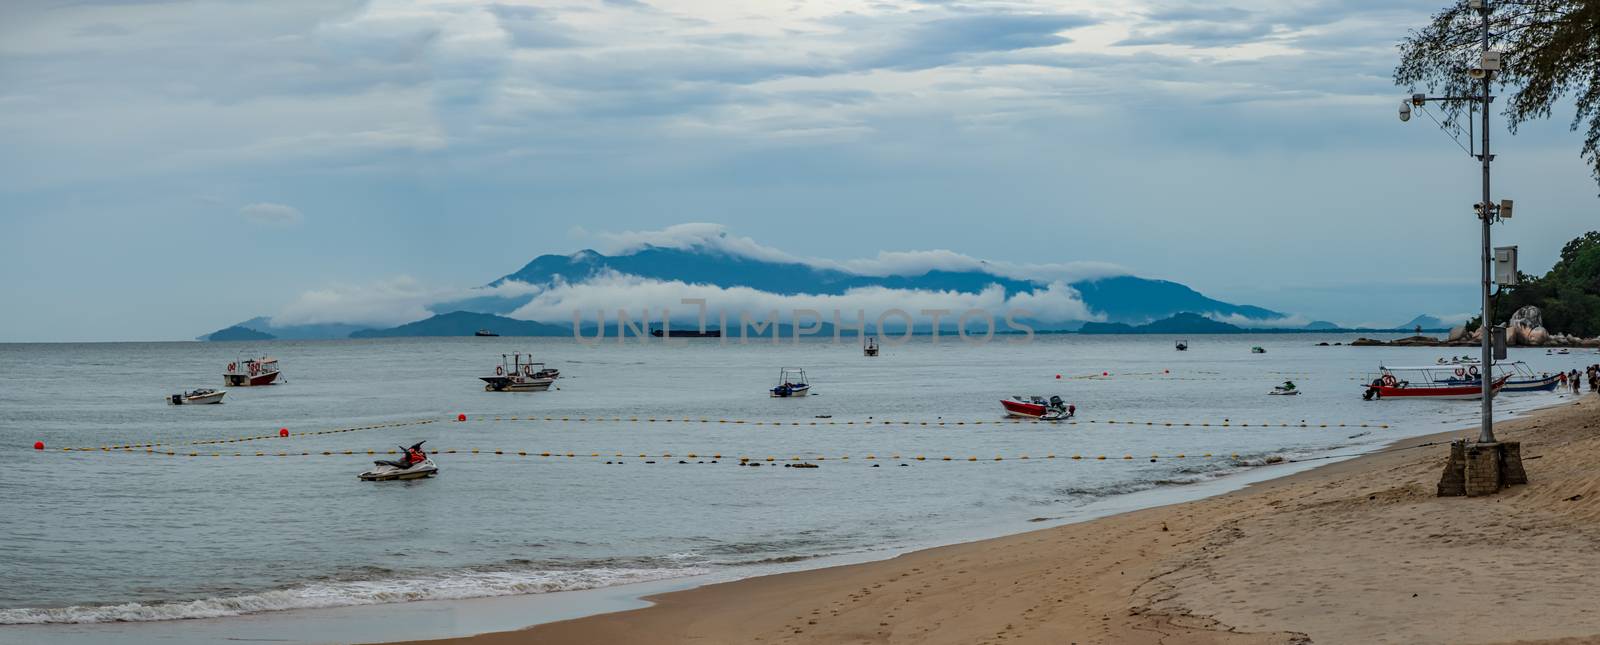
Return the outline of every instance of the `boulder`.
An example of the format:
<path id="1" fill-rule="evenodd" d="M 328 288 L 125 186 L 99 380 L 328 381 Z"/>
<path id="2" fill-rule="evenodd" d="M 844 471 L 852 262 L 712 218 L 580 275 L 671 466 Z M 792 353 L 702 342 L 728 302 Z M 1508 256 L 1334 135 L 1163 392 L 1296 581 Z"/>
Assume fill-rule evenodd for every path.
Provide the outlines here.
<path id="1" fill-rule="evenodd" d="M 1538 346 L 1551 342 L 1552 336 L 1542 326 L 1538 326 L 1524 332 L 1523 336 L 1524 340 L 1524 344 Z"/>
<path id="2" fill-rule="evenodd" d="M 1447 337 L 1447 342 L 1455 342 L 1463 340 L 1466 338 L 1467 334 L 1465 324 L 1451 328 Z"/>
<path id="3" fill-rule="evenodd" d="M 1527 329 L 1539 328 L 1543 327 L 1542 322 L 1542 313 L 1538 307 L 1530 305 L 1521 308 L 1514 312 L 1509 321 L 1508 326 L 1513 328 L 1520 327 Z"/>

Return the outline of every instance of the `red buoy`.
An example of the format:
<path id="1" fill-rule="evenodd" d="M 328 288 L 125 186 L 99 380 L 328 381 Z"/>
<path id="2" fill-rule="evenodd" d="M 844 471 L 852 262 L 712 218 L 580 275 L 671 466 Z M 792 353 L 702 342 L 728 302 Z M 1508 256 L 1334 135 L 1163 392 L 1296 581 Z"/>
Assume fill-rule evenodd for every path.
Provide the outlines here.
<path id="1" fill-rule="evenodd" d="M 1061 374 L 1056 374 L 1054 378 L 1058 380 L 1062 378 Z"/>
<path id="2" fill-rule="evenodd" d="M 1102 376 L 1107 376 L 1110 374 L 1107 372 L 1102 372 Z"/>
<path id="3" fill-rule="evenodd" d="M 458 414 L 457 421 L 460 422 L 464 422 L 468 419 L 467 418 L 465 414 Z"/>
<path id="4" fill-rule="evenodd" d="M 44 442 L 40 441 L 36 441 L 33 445 L 34 450 L 44 450 L 45 446 Z"/>
<path id="5" fill-rule="evenodd" d="M 279 433 L 279 437 L 289 437 L 289 431 L 285 428 L 280 428 Z"/>

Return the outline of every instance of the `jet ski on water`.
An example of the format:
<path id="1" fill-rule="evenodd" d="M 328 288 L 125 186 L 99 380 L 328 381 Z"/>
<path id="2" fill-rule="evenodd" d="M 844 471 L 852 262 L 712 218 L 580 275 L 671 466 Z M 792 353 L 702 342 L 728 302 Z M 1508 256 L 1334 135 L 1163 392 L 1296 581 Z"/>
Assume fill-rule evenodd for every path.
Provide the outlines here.
<path id="1" fill-rule="evenodd" d="M 1300 392 L 1292 381 L 1286 381 L 1281 385 L 1275 386 L 1273 390 L 1268 394 L 1275 395 L 1298 395 Z"/>
<path id="2" fill-rule="evenodd" d="M 424 478 L 436 475 L 438 468 L 422 449 L 423 440 L 408 448 L 401 446 L 403 452 L 398 460 L 374 460 L 375 467 L 358 475 L 359 480 L 368 481 L 407 480 Z"/>

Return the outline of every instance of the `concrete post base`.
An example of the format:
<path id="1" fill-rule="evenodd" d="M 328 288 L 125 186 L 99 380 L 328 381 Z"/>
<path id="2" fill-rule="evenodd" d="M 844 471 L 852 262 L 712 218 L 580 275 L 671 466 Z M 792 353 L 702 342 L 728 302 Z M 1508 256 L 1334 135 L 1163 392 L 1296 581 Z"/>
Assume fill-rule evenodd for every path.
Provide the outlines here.
<path id="1" fill-rule="evenodd" d="M 1449 460 L 1437 488 L 1437 496 L 1490 496 L 1506 486 L 1526 484 L 1528 480 L 1520 455 L 1520 442 L 1477 443 L 1458 440 L 1451 443 Z"/>

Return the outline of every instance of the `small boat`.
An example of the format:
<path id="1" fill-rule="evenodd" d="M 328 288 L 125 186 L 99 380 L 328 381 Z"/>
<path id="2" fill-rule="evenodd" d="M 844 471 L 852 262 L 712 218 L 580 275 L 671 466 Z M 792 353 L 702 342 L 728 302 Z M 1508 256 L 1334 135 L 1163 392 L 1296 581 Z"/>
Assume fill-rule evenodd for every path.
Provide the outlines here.
<path id="1" fill-rule="evenodd" d="M 528 355 L 530 360 L 524 361 L 520 352 L 509 355 L 502 354 L 502 365 L 495 367 L 495 375 L 479 377 L 485 384 L 485 391 L 547 391 L 559 376 L 559 370 L 546 367 L 545 363 L 531 362 L 531 354 Z"/>
<path id="2" fill-rule="evenodd" d="M 1187 351 L 1188 347 L 1188 344 L 1186 340 L 1177 340 L 1175 347 L 1176 351 Z"/>
<path id="3" fill-rule="evenodd" d="M 777 385 L 770 389 L 770 396 L 776 398 L 782 398 L 801 397 L 809 394 L 810 385 L 803 369 L 797 368 L 781 368 Z"/>
<path id="4" fill-rule="evenodd" d="M 500 336 L 499 334 L 487 329 L 480 329 L 475 332 L 474 336 L 479 337 L 496 337 Z"/>
<path id="5" fill-rule="evenodd" d="M 1253 346 L 1251 349 L 1251 353 L 1258 354 L 1263 354 L 1267 352 L 1263 347 L 1257 346 Z"/>
<path id="6" fill-rule="evenodd" d="M 1501 391 L 1505 393 L 1544 392 L 1553 391 L 1558 387 L 1561 379 L 1560 374 L 1536 374 L 1522 360 L 1508 363 L 1495 363 L 1496 374 L 1508 377 Z M 1481 387 L 1477 363 L 1461 363 L 1446 377 L 1436 381 L 1437 384 Z"/>
<path id="7" fill-rule="evenodd" d="M 1569 355 L 1571 351 L 1567 348 L 1561 348 L 1556 351 L 1556 355 Z"/>
<path id="8" fill-rule="evenodd" d="M 1450 366 L 1400 367 L 1380 367 L 1380 375 L 1367 386 L 1362 398 L 1368 400 L 1390 398 L 1418 398 L 1475 400 L 1483 397 L 1482 379 L 1476 379 L 1479 371 L 1476 365 L 1458 364 Z M 1459 369 L 1473 381 L 1452 383 L 1446 374 L 1440 374 L 1441 370 Z M 1511 376 L 1504 375 L 1492 382 L 1491 395 L 1498 393 Z"/>
<path id="9" fill-rule="evenodd" d="M 1013 416 L 1048 421 L 1052 421 L 1072 418 L 1075 414 L 1075 406 L 1064 403 L 1060 396 L 1053 395 L 1048 400 L 1039 396 L 1024 397 L 1020 396 L 1014 396 L 1010 399 L 1004 399 L 1000 401 L 1008 416 Z"/>
<path id="10" fill-rule="evenodd" d="M 230 363 L 224 373 L 224 384 L 228 386 L 259 386 L 271 384 L 277 379 L 280 373 L 277 359 L 264 356 L 257 358 L 244 358 L 242 356 L 234 362 Z"/>
<path id="11" fill-rule="evenodd" d="M 658 328 L 653 328 L 650 333 L 653 337 L 660 338 L 664 337 L 671 338 L 721 338 L 723 332 L 719 329 L 702 331 L 696 330 L 665 330 Z"/>
<path id="12" fill-rule="evenodd" d="M 173 405 L 220 404 L 227 390 L 216 390 L 205 388 L 200 388 L 167 397 L 168 402 Z"/>
<path id="13" fill-rule="evenodd" d="M 1268 393 L 1271 395 L 1281 395 L 1290 396 L 1300 394 L 1300 391 L 1292 381 L 1286 381 L 1281 385 L 1275 386 L 1273 390 Z"/>
<path id="14" fill-rule="evenodd" d="M 879 345 L 877 339 L 871 336 L 866 336 L 863 342 L 863 355 L 869 357 L 875 357 L 879 355 Z"/>

